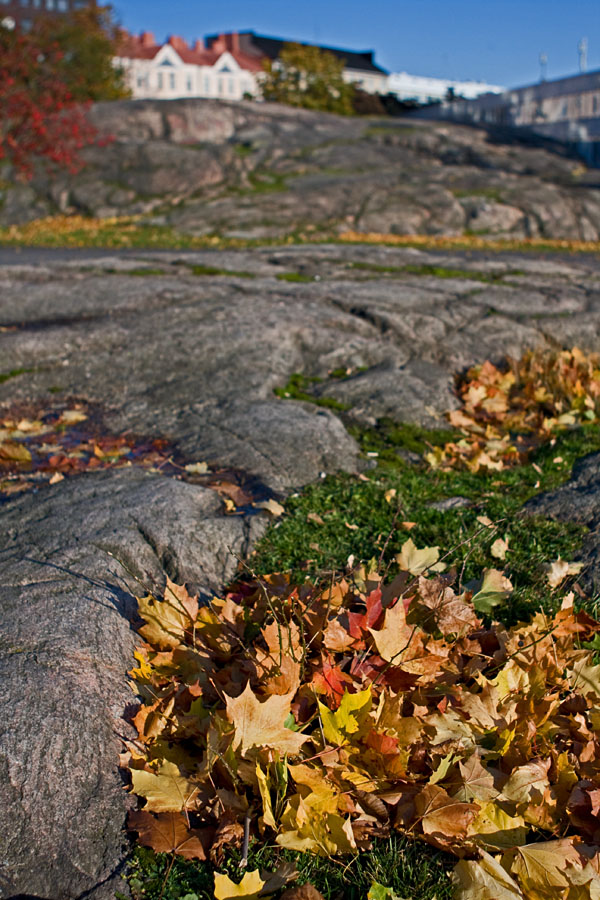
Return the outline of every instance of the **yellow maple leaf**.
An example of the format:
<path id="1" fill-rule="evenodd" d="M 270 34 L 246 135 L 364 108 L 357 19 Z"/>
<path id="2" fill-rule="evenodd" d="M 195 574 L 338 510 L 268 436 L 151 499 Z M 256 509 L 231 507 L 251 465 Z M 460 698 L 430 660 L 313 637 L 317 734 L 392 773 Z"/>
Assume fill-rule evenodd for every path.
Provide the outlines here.
<path id="1" fill-rule="evenodd" d="M 256 900 L 260 895 L 262 889 L 266 883 L 260 876 L 259 870 L 255 870 L 250 872 L 246 872 L 238 885 L 230 879 L 228 875 L 216 873 L 214 875 L 214 894 L 215 900 L 247 900 Z"/>
<path id="2" fill-rule="evenodd" d="M 345 818 L 337 812 L 338 797 L 324 786 L 317 792 L 310 793 L 305 797 L 297 793 L 289 799 L 281 819 L 281 830 L 276 839 L 276 843 L 284 848 L 326 856 L 356 852 L 356 846 L 350 820 Z"/>
<path id="3" fill-rule="evenodd" d="M 145 808 L 154 812 L 178 812 L 184 809 L 188 805 L 196 790 L 195 786 L 186 778 L 181 775 L 179 768 L 175 763 L 165 760 L 155 772 L 139 769 L 131 769 L 131 775 L 134 794 L 147 798 Z"/>
<path id="4" fill-rule="evenodd" d="M 570 884 L 565 870 L 569 864 L 582 869 L 580 857 L 570 838 L 566 838 L 517 847 L 505 853 L 502 859 L 503 866 L 510 869 L 511 874 L 517 878 L 528 899 L 541 900 L 550 896 L 563 896 Z"/>
<path id="5" fill-rule="evenodd" d="M 147 684 L 151 683 L 152 679 L 153 670 L 152 666 L 145 655 L 138 650 L 134 650 L 134 657 L 139 662 L 139 666 L 130 670 L 128 674 L 129 674 L 134 678 L 136 682 L 143 684 Z"/>
<path id="6" fill-rule="evenodd" d="M 567 675 L 570 684 L 573 689 L 585 696 L 590 696 L 594 698 L 600 698 L 600 665 L 589 665 L 581 664 L 576 669 L 568 670 Z"/>
<path id="7" fill-rule="evenodd" d="M 277 830 L 277 825 L 274 816 L 270 792 L 270 781 L 267 773 L 263 771 L 259 763 L 257 761 L 255 770 L 261 798 L 263 805 L 263 817 L 264 823 L 275 830 Z"/>
<path id="8" fill-rule="evenodd" d="M 336 746 L 347 743 L 351 737 L 360 731 L 370 711 L 372 698 L 371 689 L 367 688 L 366 690 L 352 694 L 345 691 L 339 706 L 335 712 L 331 711 L 319 701 L 318 705 L 324 733 L 326 740 Z"/>
<path id="9" fill-rule="evenodd" d="M 506 849 L 525 843 L 529 829 L 522 816 L 511 816 L 494 802 L 489 802 L 481 806 L 480 810 L 469 828 L 469 836 L 474 838 L 479 846 L 483 846 L 495 852 L 499 850 Z"/>
<path id="10" fill-rule="evenodd" d="M 185 587 L 174 584 L 167 576 L 167 583 L 164 594 L 164 599 L 160 600 L 151 595 L 138 599 L 138 607 L 139 613 L 146 623 L 139 631 L 147 641 L 154 646 L 161 649 L 174 649 L 182 642 L 185 632 L 192 627 L 198 612 L 198 605 L 197 598 L 189 596 Z"/>
<path id="11" fill-rule="evenodd" d="M 237 698 L 226 697 L 227 717 L 234 726 L 233 749 L 241 748 L 242 754 L 253 747 L 271 747 L 283 754 L 297 755 L 305 742 L 309 739 L 307 735 L 297 733 L 285 727 L 284 723 L 290 713 L 290 707 L 294 694 L 272 695 L 262 703 L 256 696 L 248 683 L 243 693 Z"/>
<path id="12" fill-rule="evenodd" d="M 439 557 L 439 547 L 428 547 L 418 550 L 411 537 L 403 545 L 400 554 L 397 554 L 396 561 L 401 569 L 415 576 L 420 575 L 427 570 L 434 571 L 441 571 L 446 567 L 442 564 L 438 563 Z"/>

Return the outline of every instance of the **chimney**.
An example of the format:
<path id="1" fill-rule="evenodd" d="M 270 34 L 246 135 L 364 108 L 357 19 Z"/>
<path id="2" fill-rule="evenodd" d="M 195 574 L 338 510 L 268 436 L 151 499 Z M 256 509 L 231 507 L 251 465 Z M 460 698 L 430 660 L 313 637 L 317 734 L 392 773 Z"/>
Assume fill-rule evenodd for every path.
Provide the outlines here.
<path id="1" fill-rule="evenodd" d="M 121 27 L 117 27 L 116 32 L 116 43 L 120 46 L 127 44 L 131 44 L 134 38 L 126 29 Z"/>
<path id="2" fill-rule="evenodd" d="M 213 43 L 211 49 L 215 52 L 219 54 L 223 53 L 228 49 L 227 46 L 226 38 L 224 34 L 219 34 L 217 39 Z"/>
<path id="3" fill-rule="evenodd" d="M 172 46 L 176 51 L 184 51 L 188 50 L 188 46 L 186 40 L 182 37 L 175 35 L 171 35 L 168 40 L 168 44 Z"/>
<path id="4" fill-rule="evenodd" d="M 235 54 L 240 52 L 240 48 L 239 35 L 236 31 L 230 34 L 230 47 L 231 51 Z"/>
<path id="5" fill-rule="evenodd" d="M 196 39 L 193 46 L 193 50 L 198 53 L 202 53 L 205 49 L 204 41 L 201 39 Z"/>
<path id="6" fill-rule="evenodd" d="M 141 46 L 147 48 L 156 46 L 156 42 L 155 37 L 152 32 L 142 32 L 139 39 Z"/>

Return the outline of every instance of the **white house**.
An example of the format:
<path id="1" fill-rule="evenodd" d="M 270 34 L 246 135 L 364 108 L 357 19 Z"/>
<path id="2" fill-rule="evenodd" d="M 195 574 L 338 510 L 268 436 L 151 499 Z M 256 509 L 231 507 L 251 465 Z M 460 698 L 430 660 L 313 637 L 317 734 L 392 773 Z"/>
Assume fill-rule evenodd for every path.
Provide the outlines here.
<path id="1" fill-rule="evenodd" d="M 471 99 L 487 93 L 501 94 L 506 88 L 477 81 L 460 81 L 413 75 L 403 72 L 390 74 L 387 80 L 387 91 L 403 101 L 412 101 L 422 104 L 442 101 L 448 98 L 449 92 L 456 96 Z"/>
<path id="2" fill-rule="evenodd" d="M 139 37 L 123 33 L 118 55 L 114 62 L 124 71 L 127 83 L 135 99 L 172 99 L 190 97 L 236 100 L 260 94 L 256 75 L 263 70 L 260 59 L 248 56 L 239 50 L 227 49 L 225 42 L 217 43 L 208 50 L 201 41 L 197 41 L 191 46 L 182 38 L 173 35 L 164 45 L 157 44 L 153 35 L 145 31 Z"/>

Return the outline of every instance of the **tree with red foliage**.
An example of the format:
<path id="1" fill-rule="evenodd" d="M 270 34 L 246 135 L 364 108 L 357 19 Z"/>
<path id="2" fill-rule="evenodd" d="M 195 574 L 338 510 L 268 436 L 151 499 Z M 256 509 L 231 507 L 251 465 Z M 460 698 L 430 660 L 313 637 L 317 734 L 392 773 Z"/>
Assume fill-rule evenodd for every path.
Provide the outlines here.
<path id="1" fill-rule="evenodd" d="M 86 105 L 79 102 L 60 73 L 64 52 L 56 42 L 47 43 L 34 33 L 26 34 L 6 27 L 4 23 L 0 23 L 0 163 L 7 162 L 18 176 L 26 179 L 32 177 L 35 160 L 42 160 L 74 172 L 81 168 L 80 152 L 83 147 L 96 141 L 97 131 L 86 119 Z"/>

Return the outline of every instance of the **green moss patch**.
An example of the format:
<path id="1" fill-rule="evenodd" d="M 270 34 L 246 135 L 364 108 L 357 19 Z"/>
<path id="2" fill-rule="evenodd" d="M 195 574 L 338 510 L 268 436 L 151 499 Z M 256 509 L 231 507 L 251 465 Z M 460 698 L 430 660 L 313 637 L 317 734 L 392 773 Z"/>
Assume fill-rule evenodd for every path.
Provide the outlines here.
<path id="1" fill-rule="evenodd" d="M 314 278 L 311 276 L 296 272 L 277 273 L 277 279 L 282 281 L 304 283 L 313 282 Z"/>
<path id="2" fill-rule="evenodd" d="M 18 377 L 25 374 L 29 374 L 34 372 L 37 370 L 34 368 L 20 367 L 22 368 L 16 368 L 4 373 L 0 373 L 0 384 L 2 384 L 13 378 Z"/>
<path id="3" fill-rule="evenodd" d="M 246 271 L 229 270 L 222 268 L 200 264 L 189 266 L 191 273 L 196 276 L 223 276 L 247 278 L 254 278 L 256 277 L 254 273 Z"/>

